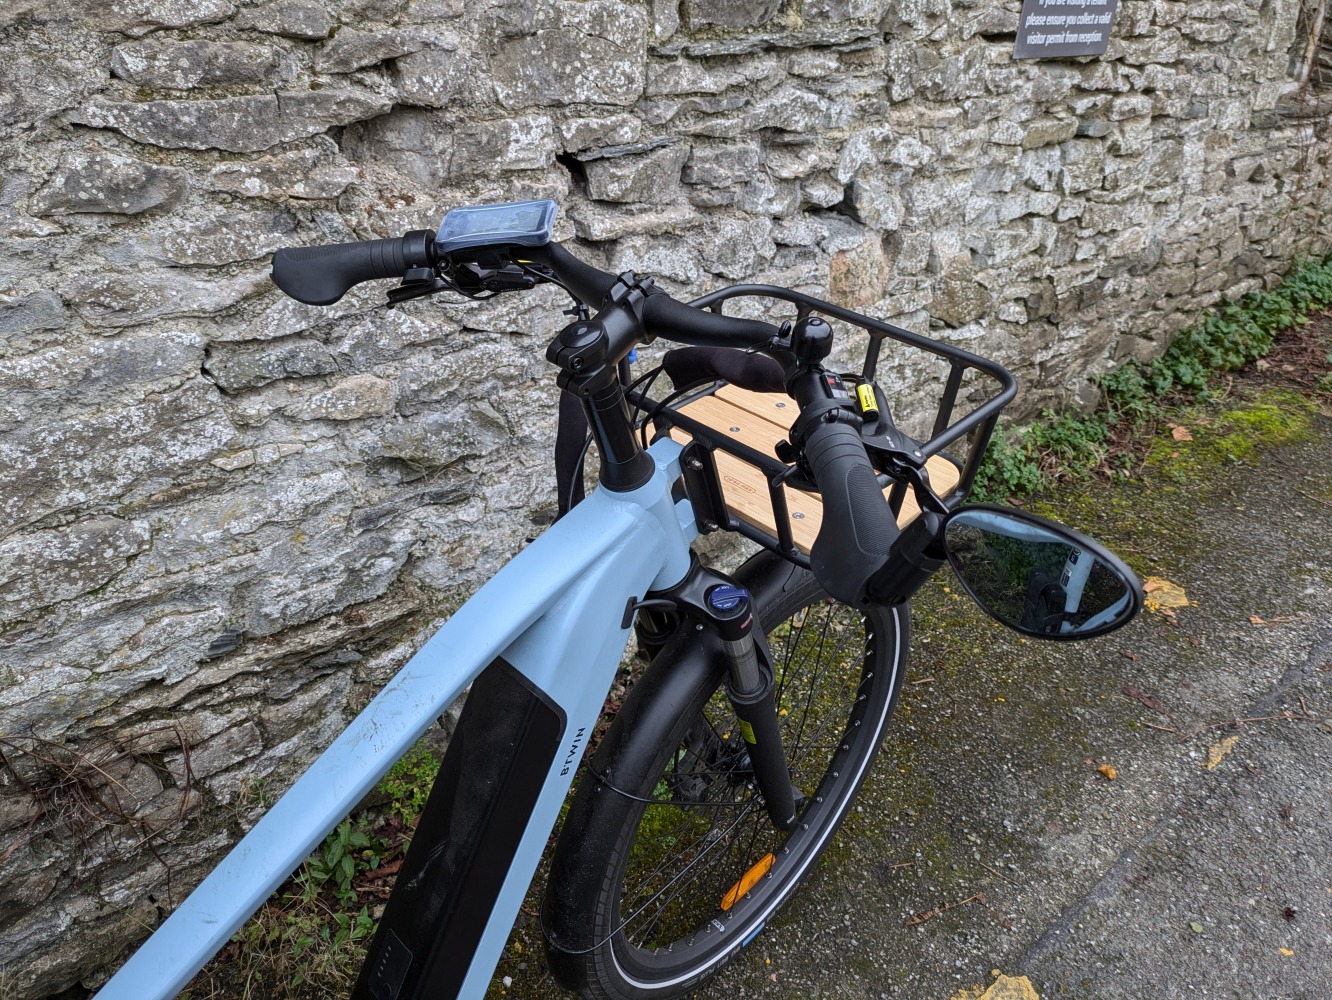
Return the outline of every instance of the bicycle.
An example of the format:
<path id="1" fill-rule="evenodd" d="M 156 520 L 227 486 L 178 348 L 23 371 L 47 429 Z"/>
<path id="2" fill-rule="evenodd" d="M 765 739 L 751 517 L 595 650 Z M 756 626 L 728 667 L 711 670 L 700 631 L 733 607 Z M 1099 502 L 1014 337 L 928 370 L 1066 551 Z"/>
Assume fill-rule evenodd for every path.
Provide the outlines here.
<path id="1" fill-rule="evenodd" d="M 395 677 L 99 992 L 101 1000 L 174 996 L 463 691 L 469 694 L 352 996 L 361 1000 L 482 996 L 594 729 L 631 633 L 652 660 L 587 761 L 554 850 L 542 917 L 550 968 L 563 986 L 593 998 L 675 998 L 716 972 L 757 935 L 808 872 L 840 824 L 878 749 L 902 682 L 909 642 L 909 597 L 949 559 L 974 598 L 1006 625 L 1046 639 L 1089 638 L 1125 624 L 1142 604 L 1137 578 L 1111 553 L 1068 528 L 1008 508 L 961 507 L 1000 411 L 1016 394 L 1014 378 L 996 363 L 794 291 L 754 284 L 721 289 L 687 306 L 638 275 L 600 272 L 552 241 L 553 201 L 455 208 L 437 231 L 416 231 L 399 238 L 277 252 L 272 278 L 288 296 L 327 306 L 361 280 L 400 278 L 389 304 L 446 291 L 477 299 L 551 282 L 571 294 L 575 317 L 547 348 L 566 399 L 578 401 L 600 459 L 599 487 L 579 503 L 580 478 L 566 446 L 560 464 L 563 515 L 478 591 Z M 873 374 L 886 340 L 938 356 L 950 367 L 931 436 L 920 442 L 898 429 Z M 799 413 L 788 434 L 769 428 L 771 453 L 732 435 L 742 427 L 706 419 L 709 408 L 785 407 L 793 396 Z M 732 576 L 706 567 L 690 546 L 701 533 L 736 530 L 760 547 Z M 647 378 L 630 383 L 629 351 L 658 337 L 687 344 L 663 362 L 677 390 L 655 401 Z M 824 367 L 835 338 L 830 320 L 857 327 L 868 341 L 862 372 L 842 376 Z M 725 314 L 725 302 L 760 298 L 793 315 L 779 324 Z M 998 387 L 955 419 L 963 386 L 983 377 Z M 810 504 L 822 507 L 812 544 L 797 533 Z M 767 515 L 739 501 L 767 498 Z M 969 443 L 964 460 L 947 449 Z"/>

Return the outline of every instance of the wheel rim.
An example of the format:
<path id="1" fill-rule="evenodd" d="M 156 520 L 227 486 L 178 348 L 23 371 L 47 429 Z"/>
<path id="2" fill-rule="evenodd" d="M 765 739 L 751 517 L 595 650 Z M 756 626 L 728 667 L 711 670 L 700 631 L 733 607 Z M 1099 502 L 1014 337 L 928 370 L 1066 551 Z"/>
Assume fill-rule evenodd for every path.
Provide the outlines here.
<path id="1" fill-rule="evenodd" d="M 835 829 L 876 748 L 896 681 L 893 676 L 873 678 L 877 663 L 890 672 L 898 668 L 900 649 L 878 656 L 882 641 L 897 642 L 900 636 L 875 636 L 871 624 L 846 606 L 824 602 L 783 623 L 768 635 L 777 679 L 777 701 L 785 748 L 795 784 L 806 795 L 795 830 L 785 835 L 774 829 L 753 789 L 745 747 L 724 692 L 717 690 L 668 756 L 659 781 L 641 806 L 623 880 L 611 953 L 625 978 L 660 988 L 666 970 L 681 970 L 680 979 L 692 976 L 758 931 L 798 880 Z"/>

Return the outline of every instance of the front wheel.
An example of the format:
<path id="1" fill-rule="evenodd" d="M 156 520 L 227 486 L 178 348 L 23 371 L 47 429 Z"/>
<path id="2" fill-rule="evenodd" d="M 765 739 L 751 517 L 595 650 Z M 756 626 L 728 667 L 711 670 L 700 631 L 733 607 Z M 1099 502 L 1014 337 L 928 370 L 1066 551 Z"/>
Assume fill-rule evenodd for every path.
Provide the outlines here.
<path id="1" fill-rule="evenodd" d="M 776 701 L 790 774 L 801 799 L 796 827 L 784 834 L 773 826 L 757 793 L 744 741 L 722 685 L 722 669 L 699 669 L 685 691 L 667 679 L 655 693 L 651 675 L 668 676 L 685 657 L 670 645 L 640 683 L 650 704 L 629 713 L 627 725 L 613 729 L 584 777 L 562 831 L 546 899 L 547 950 L 553 972 L 564 985 L 596 1000 L 663 1000 L 680 995 L 719 969 L 758 933 L 810 870 L 841 822 L 879 746 L 905 671 L 909 613 L 903 608 L 856 610 L 826 598 L 809 573 L 793 570 L 758 603 L 776 674 Z"/>

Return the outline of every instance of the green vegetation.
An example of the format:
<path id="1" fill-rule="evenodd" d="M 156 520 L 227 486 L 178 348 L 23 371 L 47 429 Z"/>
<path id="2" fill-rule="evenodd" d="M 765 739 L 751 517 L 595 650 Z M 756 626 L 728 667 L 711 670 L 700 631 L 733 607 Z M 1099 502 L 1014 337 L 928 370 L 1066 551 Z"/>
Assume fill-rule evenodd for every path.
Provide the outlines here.
<path id="1" fill-rule="evenodd" d="M 1164 355 L 1148 363 L 1132 362 L 1098 379 L 1104 398 L 1099 410 L 1088 416 L 1043 411 L 1041 421 L 1019 431 L 998 429 L 976 482 L 974 500 L 1000 500 L 1029 493 L 1046 477 L 1077 478 L 1094 469 L 1113 475 L 1126 475 L 1133 465 L 1132 448 L 1124 447 L 1124 438 L 1135 428 L 1153 425 L 1168 406 L 1177 406 L 1189 396 L 1206 403 L 1213 394 L 1211 386 L 1217 374 L 1232 371 L 1266 356 L 1281 331 L 1306 325 L 1313 314 L 1332 307 L 1332 257 L 1300 263 L 1279 287 L 1225 304 L 1182 333 L 1172 343 Z M 1230 458 L 1241 459 L 1244 419 L 1231 414 Z M 1313 385 L 1313 391 L 1332 396 L 1332 374 L 1322 374 Z M 1251 430 L 1261 433 L 1272 412 L 1250 413 Z M 1332 354 L 1326 354 L 1325 362 L 1332 366 Z"/>
<path id="2" fill-rule="evenodd" d="M 215 997 L 292 998 L 347 994 L 361 962 L 384 899 L 437 773 L 440 763 L 424 742 L 419 742 L 391 769 L 375 790 L 382 803 L 343 821 L 271 900 L 238 932 L 221 955 L 200 973 L 183 996 L 196 1000 Z"/>

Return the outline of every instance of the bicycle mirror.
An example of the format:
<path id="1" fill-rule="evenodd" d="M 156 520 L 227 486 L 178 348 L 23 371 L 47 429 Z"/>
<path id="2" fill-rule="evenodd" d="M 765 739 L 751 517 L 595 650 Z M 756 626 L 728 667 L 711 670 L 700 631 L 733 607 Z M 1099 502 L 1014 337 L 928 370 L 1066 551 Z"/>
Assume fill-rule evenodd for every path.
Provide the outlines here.
<path id="1" fill-rule="evenodd" d="M 1024 635 L 1048 640 L 1078 640 L 1106 634 L 1128 623 L 1142 606 L 1142 587 L 1134 573 L 1106 547 L 1061 524 L 1022 511 L 990 505 L 974 505 L 957 509 L 945 519 L 943 537 L 948 559 L 966 591 L 986 613 L 1004 625 Z"/>

